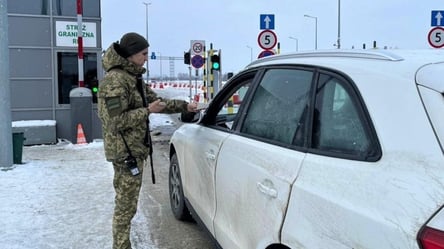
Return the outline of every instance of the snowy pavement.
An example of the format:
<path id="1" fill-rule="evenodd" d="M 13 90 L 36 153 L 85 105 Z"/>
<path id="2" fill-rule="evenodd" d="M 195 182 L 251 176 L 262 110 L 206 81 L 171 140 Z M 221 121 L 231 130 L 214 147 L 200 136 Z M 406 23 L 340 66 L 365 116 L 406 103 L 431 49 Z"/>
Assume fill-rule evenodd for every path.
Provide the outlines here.
<path id="1" fill-rule="evenodd" d="M 112 219 L 114 204 L 114 192 L 112 184 L 113 173 L 112 164 L 104 159 L 103 142 L 99 140 L 88 144 L 78 145 L 63 140 L 54 145 L 46 145 L 24 146 L 23 151 L 22 164 L 16 164 L 11 168 L 0 168 L 0 248 L 11 249 L 95 249 L 112 248 Z M 169 236 L 163 232 L 152 228 L 147 225 L 156 215 L 150 214 L 150 210 L 142 210 L 139 209 L 133 221 L 134 225 L 131 237 L 138 249 L 153 249 L 162 248 L 154 245 L 159 244 L 158 236 Z M 151 128 L 155 131 L 160 128 L 165 132 L 158 136 L 153 136 L 154 143 L 159 142 L 165 144 L 178 123 L 177 116 L 164 114 L 155 114 L 151 116 Z M 168 206 L 167 170 L 158 170 L 159 183 L 155 186 L 151 185 L 151 179 L 144 184 L 146 189 L 152 189 L 156 193 L 164 191 L 158 198 L 163 201 L 162 206 L 167 215 L 171 215 Z M 163 220 L 172 219 L 172 225 L 186 232 L 199 233 L 199 228 L 194 224 L 176 224 L 174 218 L 168 217 L 162 212 Z M 155 166 L 160 167 L 168 162 L 162 157 L 164 161 Z M 142 198 L 142 206 L 145 202 L 151 204 Z M 156 236 L 150 233 L 163 233 Z M 155 149 L 155 153 L 164 153 Z M 159 202 L 154 199 L 149 201 Z"/>
<path id="2" fill-rule="evenodd" d="M 0 242 L 1 248 L 15 249 L 54 248 L 111 248 L 111 222 L 114 194 L 112 184 L 113 171 L 111 163 L 107 162 L 104 157 L 102 141 L 83 145 L 76 145 L 62 142 L 55 145 L 45 145 L 24 147 L 23 158 L 23 164 L 16 165 L 10 170 L 1 169 L 0 174 Z"/>
<path id="3" fill-rule="evenodd" d="M 77 145 L 61 139 L 56 145 L 43 145 L 27 146 L 23 148 L 22 164 L 16 164 L 11 168 L 0 168 L 0 249 L 95 249 L 112 248 L 112 217 L 114 205 L 114 192 L 112 184 L 113 173 L 112 164 L 105 160 L 103 149 L 103 142 L 99 140 L 85 145 Z M 209 248 L 208 243 L 199 228 L 194 224 L 178 223 L 171 217 L 165 217 L 166 212 L 169 216 L 167 192 L 167 169 L 162 169 L 159 181 L 164 179 L 155 186 L 144 184 L 141 189 L 152 189 L 153 193 L 144 194 L 140 204 L 150 208 L 139 207 L 138 212 L 133 220 L 133 230 L 131 235 L 137 249 L 173 248 L 180 244 L 182 248 Z M 151 129 L 155 131 L 160 127 L 167 133 L 172 133 L 180 123 L 177 119 L 177 114 L 151 114 L 150 119 Z M 151 212 L 158 210 L 152 208 L 152 202 L 156 203 L 160 201 L 157 206 L 161 207 L 162 222 L 169 221 L 168 226 L 161 228 L 174 233 L 172 235 L 147 225 L 151 219 L 160 218 Z M 157 92 L 162 97 L 187 100 L 190 93 L 189 89 L 178 89 L 168 88 Z M 170 237 L 174 237 L 179 241 L 175 244 L 170 241 L 171 246 L 155 246 L 164 243 L 158 239 L 175 240 Z M 163 134 L 159 136 L 153 136 L 153 141 L 169 138 Z M 145 195 L 149 196 L 148 200 L 143 199 Z M 157 195 L 158 199 L 150 198 Z"/>

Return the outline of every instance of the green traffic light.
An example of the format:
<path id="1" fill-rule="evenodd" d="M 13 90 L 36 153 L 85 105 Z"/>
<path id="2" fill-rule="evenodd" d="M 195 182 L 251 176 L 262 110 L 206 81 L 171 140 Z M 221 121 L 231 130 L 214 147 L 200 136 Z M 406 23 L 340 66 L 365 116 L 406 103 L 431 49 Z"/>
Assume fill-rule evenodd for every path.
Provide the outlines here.
<path id="1" fill-rule="evenodd" d="M 98 91 L 98 87 L 93 87 L 92 90 L 93 93 L 97 93 Z"/>
<path id="2" fill-rule="evenodd" d="M 211 58 L 211 65 L 212 65 L 211 69 L 214 70 L 220 70 L 220 56 L 216 54 L 215 55 L 211 55 L 210 60 Z"/>

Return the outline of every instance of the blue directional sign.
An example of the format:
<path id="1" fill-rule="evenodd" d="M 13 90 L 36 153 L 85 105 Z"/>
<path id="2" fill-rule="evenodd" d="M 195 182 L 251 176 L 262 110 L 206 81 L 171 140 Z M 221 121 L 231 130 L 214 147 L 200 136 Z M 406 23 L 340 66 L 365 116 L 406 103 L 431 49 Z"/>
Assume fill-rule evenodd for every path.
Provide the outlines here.
<path id="1" fill-rule="evenodd" d="M 152 52 L 150 58 L 153 60 L 157 59 L 156 58 L 155 52 Z"/>
<path id="2" fill-rule="evenodd" d="M 260 29 L 263 30 L 267 29 L 271 30 L 275 29 L 275 21 L 274 14 L 260 14 Z"/>
<path id="3" fill-rule="evenodd" d="M 432 10 L 431 15 L 431 25 L 432 27 L 437 26 L 444 26 L 444 11 L 442 10 Z"/>

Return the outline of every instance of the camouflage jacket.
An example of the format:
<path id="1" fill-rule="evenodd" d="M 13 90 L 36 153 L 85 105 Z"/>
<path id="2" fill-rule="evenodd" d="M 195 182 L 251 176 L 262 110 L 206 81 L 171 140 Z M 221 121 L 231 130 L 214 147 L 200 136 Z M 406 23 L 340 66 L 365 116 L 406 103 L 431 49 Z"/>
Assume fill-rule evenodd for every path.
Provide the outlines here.
<path id="1" fill-rule="evenodd" d="M 134 157 L 148 158 L 150 148 L 144 144 L 145 133 L 149 130 L 149 112 L 146 105 L 158 99 L 162 99 L 167 104 L 162 113 L 175 113 L 186 111 L 187 106 L 187 102 L 180 100 L 168 100 L 158 97 L 156 93 L 147 86 L 142 86 L 146 92 L 137 90 L 138 78 L 141 85 L 146 85 L 140 80 L 141 76 L 146 70 L 142 67 L 135 65 L 119 55 L 116 51 L 114 42 L 105 52 L 102 63 L 106 72 L 105 76 L 99 85 L 98 98 L 98 113 L 102 123 L 102 128 L 104 143 L 105 156 L 108 161 L 122 161 L 128 154 L 121 135 L 122 133 Z M 146 98 L 145 104 L 142 98 Z"/>

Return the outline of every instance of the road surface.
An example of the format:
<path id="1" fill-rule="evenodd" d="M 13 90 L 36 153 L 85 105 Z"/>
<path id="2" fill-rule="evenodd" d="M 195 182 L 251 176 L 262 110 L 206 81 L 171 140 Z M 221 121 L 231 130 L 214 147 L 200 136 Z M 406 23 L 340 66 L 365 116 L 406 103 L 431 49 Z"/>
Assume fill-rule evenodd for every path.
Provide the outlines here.
<path id="1" fill-rule="evenodd" d="M 195 223 L 189 222 L 182 222 L 175 219 L 170 208 L 168 182 L 169 160 L 168 141 L 175 127 L 170 126 L 156 128 L 152 133 L 161 132 L 161 134 L 156 136 L 152 136 L 154 147 L 153 161 L 156 178 L 156 184 L 152 184 L 151 175 L 151 170 L 148 162 L 144 170 L 144 180 L 141 191 L 138 210 L 138 217 L 133 227 L 133 247 L 138 248 L 138 241 L 148 241 L 144 236 L 149 236 L 150 243 L 153 243 L 152 248 L 167 249 L 211 249 L 215 247 L 207 234 L 202 231 L 204 230 Z M 145 245 L 140 248 L 147 248 Z"/>

